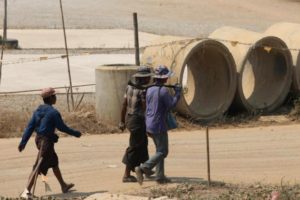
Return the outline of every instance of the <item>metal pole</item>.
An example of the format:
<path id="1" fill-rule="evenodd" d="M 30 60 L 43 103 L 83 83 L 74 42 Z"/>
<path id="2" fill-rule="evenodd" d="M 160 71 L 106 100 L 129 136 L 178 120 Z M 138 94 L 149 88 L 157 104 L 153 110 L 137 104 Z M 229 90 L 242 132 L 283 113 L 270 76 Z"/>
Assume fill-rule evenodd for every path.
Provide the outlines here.
<path id="1" fill-rule="evenodd" d="M 135 62 L 138 67 L 140 65 L 139 44 L 138 26 L 138 24 L 137 13 L 133 13 L 134 30 L 134 34 L 135 48 Z"/>
<path id="2" fill-rule="evenodd" d="M 207 154 L 207 165 L 208 181 L 208 186 L 212 185 L 211 184 L 210 169 L 210 155 L 209 140 L 209 127 L 206 127 L 206 138 Z"/>
<path id="3" fill-rule="evenodd" d="M 4 16 L 3 31 L 3 40 L 5 41 L 7 38 L 7 0 L 4 0 Z"/>
<path id="4" fill-rule="evenodd" d="M 72 109 L 74 109 L 74 101 L 73 94 L 72 81 L 70 69 L 69 56 L 67 42 L 66 34 L 65 29 L 64 17 L 63 13 L 62 0 L 60 0 L 60 6 L 61 12 L 62 22 L 63 28 L 64 38 L 65 46 L 66 54 L 68 69 L 69 82 L 70 86 L 71 97 L 72 105 Z"/>
<path id="5" fill-rule="evenodd" d="M 2 75 L 2 66 L 3 60 L 4 48 L 5 42 L 7 38 L 7 0 L 4 0 L 4 16 L 3 31 L 3 37 L 1 43 L 1 48 L 0 63 L 0 83 L 1 85 Z"/>
<path id="6" fill-rule="evenodd" d="M 0 84 L 1 86 L 2 74 L 2 65 L 3 61 L 4 47 L 4 40 L 2 40 L 1 49 L 0 64 Z"/>

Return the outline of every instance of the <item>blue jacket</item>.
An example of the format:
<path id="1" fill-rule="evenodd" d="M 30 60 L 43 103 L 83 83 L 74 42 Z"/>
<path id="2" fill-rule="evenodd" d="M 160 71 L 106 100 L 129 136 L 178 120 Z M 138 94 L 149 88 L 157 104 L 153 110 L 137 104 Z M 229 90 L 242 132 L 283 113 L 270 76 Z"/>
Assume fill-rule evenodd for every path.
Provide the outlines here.
<path id="1" fill-rule="evenodd" d="M 38 134 L 50 137 L 55 133 L 55 128 L 70 135 L 77 136 L 75 137 L 80 137 L 81 133 L 78 131 L 72 129 L 65 125 L 60 114 L 55 108 L 50 105 L 46 104 L 42 104 L 44 105 L 40 105 L 34 113 L 25 130 L 23 134 L 23 136 L 20 145 L 26 145 L 31 136 L 34 131 Z"/>
<path id="2" fill-rule="evenodd" d="M 175 107 L 180 98 L 180 92 L 175 92 L 175 94 L 173 97 L 169 92 L 169 90 L 165 87 L 153 86 L 155 87 L 151 87 L 147 90 L 146 97 L 146 128 L 148 133 L 155 134 L 166 133 L 167 131 L 166 118 L 167 120 L 167 114 L 170 110 L 171 109 Z"/>

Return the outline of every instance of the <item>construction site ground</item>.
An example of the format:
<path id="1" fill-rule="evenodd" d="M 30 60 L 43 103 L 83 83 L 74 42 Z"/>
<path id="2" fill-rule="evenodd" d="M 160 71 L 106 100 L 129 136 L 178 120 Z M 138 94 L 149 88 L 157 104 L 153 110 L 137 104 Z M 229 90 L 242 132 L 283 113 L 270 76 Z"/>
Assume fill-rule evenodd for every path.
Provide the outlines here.
<path id="1" fill-rule="evenodd" d="M 89 0 L 64 0 L 64 5 L 68 42 L 72 56 L 70 60 L 74 85 L 95 83 L 94 70 L 96 66 L 117 63 L 134 64 L 134 55 L 127 51 L 120 53 L 120 49 L 129 49 L 133 48 L 132 13 L 137 12 L 139 17 L 140 39 L 141 47 L 147 46 L 161 35 L 172 35 L 188 37 L 206 36 L 217 28 L 224 26 L 234 26 L 262 32 L 272 24 L 283 21 L 300 23 L 299 0 L 217 0 L 213 1 L 175 0 L 150 0 L 146 1 L 128 0 L 125 5 L 122 0 L 101 1 Z M 254 127 L 246 128 L 248 125 L 236 127 L 231 125 L 225 129 L 216 126 L 210 130 L 211 162 L 211 180 L 229 183 L 254 183 L 258 182 L 275 184 L 288 183 L 299 183 L 300 175 L 300 125 L 284 116 L 276 116 L 274 120 L 284 120 L 284 125 L 275 125 L 269 122 L 267 127 L 256 124 L 249 125 Z M 37 89 L 50 86 L 55 87 L 68 85 L 66 60 L 59 57 L 65 54 L 58 1 L 30 0 L 8 1 L 8 38 L 18 39 L 21 50 L 5 50 L 4 54 L 0 92 L 4 92 Z M 75 191 L 69 194 L 62 195 L 58 184 L 52 172 L 48 173 L 47 180 L 53 191 L 45 193 L 44 185 L 39 178 L 37 185 L 36 195 L 51 195 L 57 197 L 80 197 L 102 192 L 121 193 L 135 193 L 142 188 L 136 183 L 122 183 L 124 168 L 121 159 L 128 144 L 129 134 L 97 134 L 95 130 L 94 135 L 84 134 L 81 138 L 61 137 L 56 147 L 60 160 L 60 167 L 67 182 L 76 183 Z M 182 129 L 169 133 L 170 153 L 166 161 L 166 172 L 174 184 L 186 182 L 197 183 L 207 181 L 205 129 L 197 130 Z M 33 137 L 22 154 L 17 149 L 20 138 L 0 138 L 0 196 L 17 197 L 23 191 L 37 154 Z M 19 97 L 18 102 L 10 101 L 7 96 L 0 96 L 0 111 L 16 111 L 13 116 L 26 114 L 28 119 L 36 104 L 36 99 Z M 94 86 L 78 89 L 78 92 L 94 92 Z M 142 189 L 156 185 L 155 181 L 145 181 Z M 150 154 L 154 153 L 153 141 L 149 141 Z M 0 28 L 3 22 L 2 15 L 4 10 L 0 8 Z M 10 133 L 15 136 L 22 134 L 24 126 L 18 133 Z M 268 121 L 273 121 L 272 117 L 261 117 Z M 17 122 L 12 118 L 10 125 Z M 104 48 L 108 50 L 100 54 Z M 64 88 L 59 92 L 65 92 Z"/>
<path id="2" fill-rule="evenodd" d="M 299 182 L 300 148 L 300 125 L 285 125 L 287 126 L 258 127 L 254 128 L 216 129 L 210 130 L 211 161 L 211 174 L 212 180 L 230 183 L 251 183 L 260 182 L 265 183 L 280 184 L 282 180 L 291 184 Z M 121 179 L 124 171 L 124 165 L 120 162 L 128 143 L 129 135 L 125 134 L 95 135 L 85 135 L 81 138 L 63 137 L 56 146 L 57 152 L 60 158 L 61 168 L 66 181 L 76 183 L 76 190 L 72 193 L 73 197 L 107 191 L 114 193 L 127 193 L 140 190 L 140 186 L 136 183 L 122 183 Z M 175 183 L 190 182 L 201 182 L 207 180 L 205 130 L 197 131 L 182 131 L 169 133 L 170 153 L 166 161 L 166 173 Z M 20 138 L 0 139 L 1 152 L 0 179 L 1 183 L 0 194 L 4 196 L 16 197 L 23 190 L 37 154 L 33 139 L 31 139 L 23 153 L 18 153 L 17 148 Z M 37 195 L 60 194 L 60 188 L 51 170 L 47 177 L 53 192 L 45 193 L 44 185 L 39 178 L 37 185 Z M 143 188 L 157 184 L 153 181 L 145 181 Z M 153 142 L 149 141 L 150 154 L 153 154 Z"/>

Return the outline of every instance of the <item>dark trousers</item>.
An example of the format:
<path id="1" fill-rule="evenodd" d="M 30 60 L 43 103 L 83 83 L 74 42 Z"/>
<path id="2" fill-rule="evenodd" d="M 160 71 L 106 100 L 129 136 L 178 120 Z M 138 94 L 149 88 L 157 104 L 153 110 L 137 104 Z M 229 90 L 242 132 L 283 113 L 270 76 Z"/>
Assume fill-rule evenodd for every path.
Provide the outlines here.
<path id="1" fill-rule="evenodd" d="M 134 168 L 149 159 L 148 148 L 148 141 L 146 133 L 145 117 L 134 115 L 128 115 L 126 119 L 126 126 L 129 131 L 130 131 L 129 146 L 126 150 L 124 155 L 123 158 L 122 162 L 126 165 L 134 172 Z"/>

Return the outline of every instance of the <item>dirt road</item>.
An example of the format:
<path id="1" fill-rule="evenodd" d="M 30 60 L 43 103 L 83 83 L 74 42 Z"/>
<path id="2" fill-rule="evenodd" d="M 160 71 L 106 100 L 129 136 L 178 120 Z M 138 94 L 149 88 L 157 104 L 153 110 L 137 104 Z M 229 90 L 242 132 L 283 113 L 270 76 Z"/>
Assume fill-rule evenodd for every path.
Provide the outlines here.
<path id="1" fill-rule="evenodd" d="M 211 130 L 211 156 L 212 176 L 213 180 L 237 183 L 253 183 L 258 181 L 262 182 L 279 184 L 282 179 L 291 183 L 300 181 L 300 125 L 291 125 L 289 126 L 281 126 L 240 129 Z M 75 182 L 77 191 L 73 195 L 92 193 L 103 191 L 118 192 L 126 192 L 141 188 L 136 184 L 121 183 L 124 166 L 120 161 L 128 141 L 128 134 L 116 135 L 98 135 L 84 136 L 79 139 L 69 137 L 61 138 L 57 146 L 57 151 L 60 158 L 61 168 L 67 181 Z M 205 135 L 204 131 L 193 131 L 189 132 L 176 132 L 170 133 L 170 153 L 166 163 L 166 171 L 168 176 L 172 178 L 174 182 L 193 181 L 201 181 L 206 179 Z M 0 155 L 0 195 L 9 196 L 16 196 L 23 190 L 37 152 L 32 139 L 23 153 L 17 153 L 17 145 L 20 139 L 0 139 L 1 148 Z M 61 192 L 52 172 L 47 176 L 53 191 L 46 194 L 55 194 Z M 38 180 L 37 194 L 45 195 L 43 184 Z M 143 188 L 156 183 L 150 181 L 146 181 Z M 153 152 L 152 140 L 149 152 Z"/>
<path id="2" fill-rule="evenodd" d="M 207 34 L 216 28 L 224 25 L 235 26 L 261 31 L 273 23 L 283 21 L 296 22 L 300 23 L 300 15 L 299 11 L 300 5 L 299 1 L 295 0 L 212 0 L 184 0 L 126 0 L 126 4 L 123 0 L 84 0 L 63 0 L 66 25 L 69 28 L 79 29 L 86 28 L 100 29 L 107 28 L 121 28 L 132 29 L 132 12 L 138 12 L 139 18 L 139 27 L 141 31 L 150 32 L 158 34 L 197 36 Z M 8 2 L 8 22 L 9 28 L 47 28 L 61 28 L 61 23 L 59 1 L 29 0 L 12 0 Z M 2 28 L 3 11 L 1 1 L 0 6 L 0 25 Z"/>

